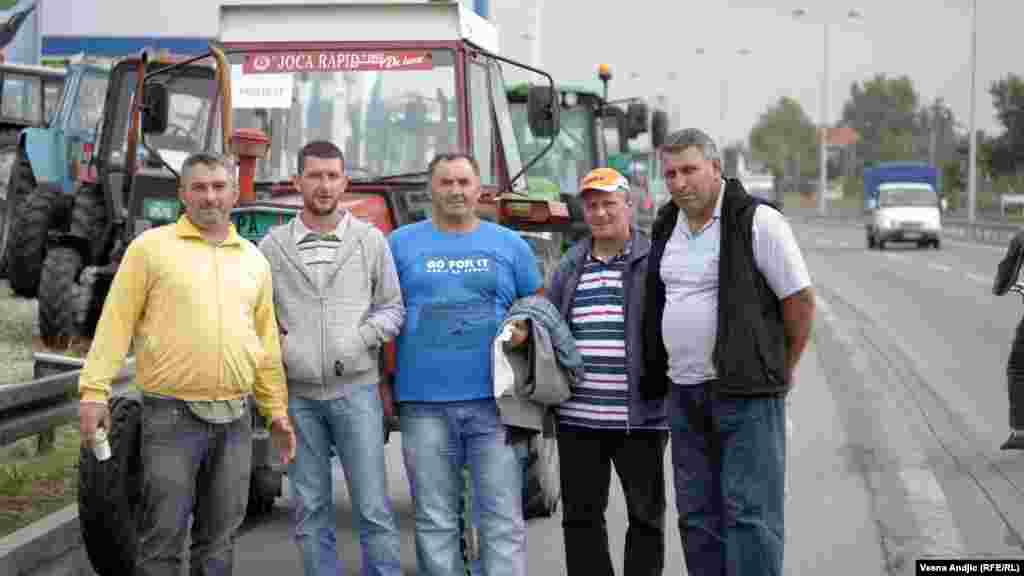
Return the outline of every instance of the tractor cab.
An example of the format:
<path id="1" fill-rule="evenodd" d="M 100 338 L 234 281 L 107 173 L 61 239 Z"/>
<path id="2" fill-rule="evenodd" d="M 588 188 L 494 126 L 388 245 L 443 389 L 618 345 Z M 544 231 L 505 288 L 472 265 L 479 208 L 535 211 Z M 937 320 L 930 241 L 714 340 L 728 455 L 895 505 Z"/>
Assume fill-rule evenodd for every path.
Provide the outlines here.
<path id="1" fill-rule="evenodd" d="M 232 102 L 243 193 L 234 217 L 239 233 L 256 242 L 273 226 L 289 219 L 301 209 L 302 200 L 289 181 L 298 173 L 298 152 L 305 143 L 317 139 L 331 140 L 342 149 L 350 185 L 345 207 L 386 231 L 431 217 L 431 200 L 427 170 L 429 161 L 438 153 L 465 151 L 477 158 L 484 195 L 479 208 L 481 216 L 527 233 L 551 231 L 568 224 L 568 212 L 558 199 L 530 199 L 524 173 L 543 151 L 525 158 L 516 139 L 504 79 L 504 66 L 527 67 L 497 55 L 497 32 L 490 23 L 456 3 L 324 4 L 225 2 L 220 6 L 221 41 L 231 67 Z M 537 133 L 550 136 L 558 131 L 558 112 L 549 88 L 534 92 L 532 126 Z"/>
<path id="2" fill-rule="evenodd" d="M 225 108 L 224 94 L 227 83 L 222 56 L 212 47 L 210 53 L 195 58 L 151 57 L 146 53 L 119 61 L 110 72 L 95 140 L 89 146 L 88 164 L 79 176 L 80 184 L 48 205 L 45 216 L 47 242 L 38 282 L 39 331 L 46 346 L 59 347 L 77 337 L 91 337 L 110 284 L 125 248 L 137 235 L 154 226 L 174 222 L 181 212 L 177 188 L 182 162 L 189 154 L 200 151 L 219 153 L 227 148 L 226 126 L 230 121 L 230 108 Z M 36 191 L 37 198 L 53 198 Z"/>

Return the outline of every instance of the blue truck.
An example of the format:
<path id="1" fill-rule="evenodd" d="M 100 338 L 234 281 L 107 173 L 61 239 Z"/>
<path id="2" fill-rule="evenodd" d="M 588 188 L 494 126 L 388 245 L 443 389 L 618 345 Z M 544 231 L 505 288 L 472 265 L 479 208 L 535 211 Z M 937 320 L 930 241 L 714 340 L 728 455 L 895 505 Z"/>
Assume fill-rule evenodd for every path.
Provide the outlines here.
<path id="1" fill-rule="evenodd" d="M 913 242 L 922 248 L 931 246 L 937 249 L 941 246 L 940 178 L 936 168 L 926 163 L 910 162 L 887 162 L 877 164 L 864 170 L 864 192 L 865 210 L 869 216 L 866 223 L 867 248 L 883 250 L 888 242 Z"/>

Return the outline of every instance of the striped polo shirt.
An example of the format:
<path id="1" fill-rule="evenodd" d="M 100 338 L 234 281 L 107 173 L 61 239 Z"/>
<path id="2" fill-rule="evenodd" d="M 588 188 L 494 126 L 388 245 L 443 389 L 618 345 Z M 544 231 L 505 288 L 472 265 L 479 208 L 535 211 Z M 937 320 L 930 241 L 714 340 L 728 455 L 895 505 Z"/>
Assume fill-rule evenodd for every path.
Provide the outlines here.
<path id="1" fill-rule="evenodd" d="M 585 263 L 571 304 L 569 324 L 584 362 L 584 377 L 573 389 L 571 398 L 557 407 L 560 423 L 566 426 L 607 429 L 626 429 L 628 425 L 628 405 L 629 395 L 625 340 L 623 273 L 631 248 L 629 241 L 622 253 L 605 264 L 591 255 Z"/>
<path id="2" fill-rule="evenodd" d="M 312 231 L 302 222 L 301 217 L 296 216 L 295 239 L 297 250 L 301 260 L 313 274 L 316 279 L 318 287 L 323 287 L 325 282 L 325 276 L 328 270 L 328 265 L 335 261 L 338 248 L 347 227 L 350 214 L 345 212 L 333 232 L 322 234 Z"/>

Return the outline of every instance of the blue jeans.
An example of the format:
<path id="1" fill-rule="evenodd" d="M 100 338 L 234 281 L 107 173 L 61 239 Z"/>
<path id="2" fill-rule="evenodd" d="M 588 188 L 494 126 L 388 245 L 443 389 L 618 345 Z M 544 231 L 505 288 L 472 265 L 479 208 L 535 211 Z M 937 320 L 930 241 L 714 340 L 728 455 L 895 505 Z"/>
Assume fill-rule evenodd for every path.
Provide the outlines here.
<path id="1" fill-rule="evenodd" d="M 190 571 L 191 576 L 226 576 L 232 573 L 236 533 L 245 516 L 249 490 L 252 443 L 251 436 L 251 416 L 247 411 L 239 420 L 226 424 L 213 424 L 196 418 L 182 400 L 144 395 L 141 426 L 142 506 L 136 574 L 140 576 L 179 576 L 184 559 L 184 548 L 190 517 L 194 516 L 191 532 Z"/>
<path id="2" fill-rule="evenodd" d="M 341 462 L 352 503 L 354 521 L 359 530 L 362 555 L 362 575 L 400 575 L 400 537 L 388 493 L 384 446 L 383 411 L 376 383 L 348 390 L 345 396 L 332 400 L 313 400 L 292 395 L 289 399 L 289 414 L 295 429 L 297 445 L 295 458 L 289 467 L 289 478 L 297 500 L 295 512 L 295 536 L 303 561 L 305 576 L 334 576 L 339 573 L 336 539 L 336 514 L 331 462 L 333 445 Z"/>
<path id="3" fill-rule="evenodd" d="M 695 576 L 778 576 L 782 575 L 784 539 L 785 400 L 783 396 L 759 397 L 709 397 L 709 388 L 713 383 L 694 386 L 670 385 L 670 407 L 671 445 L 680 534 L 688 573 Z"/>
<path id="4" fill-rule="evenodd" d="M 522 511 L 522 473 L 516 453 L 507 440 L 507 434 L 493 399 L 437 403 L 401 403 L 400 416 L 403 455 L 415 507 L 415 537 L 418 568 L 425 576 L 450 576 L 466 573 L 459 541 L 460 499 L 463 495 L 461 469 L 468 462 L 473 486 L 474 519 L 479 523 L 481 554 L 480 562 L 485 576 L 526 576 L 526 531 Z"/>

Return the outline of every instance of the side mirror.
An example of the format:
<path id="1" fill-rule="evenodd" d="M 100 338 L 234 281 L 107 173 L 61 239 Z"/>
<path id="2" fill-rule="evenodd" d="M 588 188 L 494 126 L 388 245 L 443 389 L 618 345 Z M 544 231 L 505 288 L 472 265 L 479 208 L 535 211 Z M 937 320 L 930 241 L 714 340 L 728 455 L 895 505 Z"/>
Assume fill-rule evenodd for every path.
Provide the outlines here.
<path id="1" fill-rule="evenodd" d="M 648 108 L 646 103 L 642 102 L 632 102 L 627 109 L 627 119 L 628 137 L 632 138 L 640 134 L 647 132 L 648 128 L 647 124 L 648 120 Z"/>
<path id="2" fill-rule="evenodd" d="M 144 134 L 160 134 L 167 130 L 169 110 L 169 93 L 165 85 L 155 83 L 144 85 L 144 102 L 142 112 L 142 130 Z"/>
<path id="3" fill-rule="evenodd" d="M 651 133 L 651 141 L 652 149 L 656 151 L 661 148 L 667 138 L 668 128 L 668 116 L 665 111 L 660 109 L 654 111 L 652 118 Z"/>
<path id="4" fill-rule="evenodd" d="M 548 86 L 530 86 L 528 93 L 528 124 L 533 135 L 538 138 L 550 138 L 555 135 L 559 122 L 559 105 L 557 94 Z"/>

